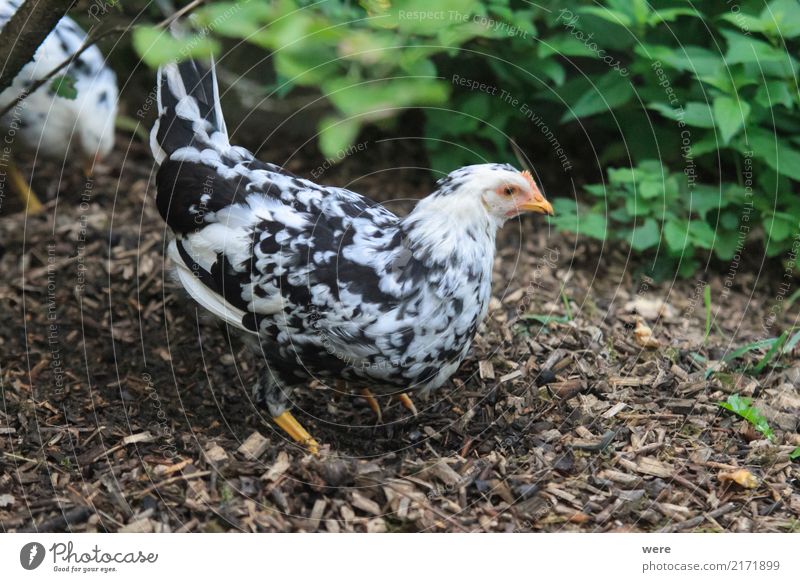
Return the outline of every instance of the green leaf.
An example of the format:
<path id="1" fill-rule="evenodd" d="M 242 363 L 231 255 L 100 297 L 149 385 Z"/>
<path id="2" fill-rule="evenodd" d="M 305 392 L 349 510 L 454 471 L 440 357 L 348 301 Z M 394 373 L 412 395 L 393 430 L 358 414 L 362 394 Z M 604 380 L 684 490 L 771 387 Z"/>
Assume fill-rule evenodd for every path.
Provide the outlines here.
<path id="1" fill-rule="evenodd" d="M 275 70 L 283 81 L 298 85 L 315 87 L 323 84 L 331 78 L 336 78 L 339 71 L 339 65 L 336 60 L 336 55 L 331 48 L 320 45 L 313 46 L 295 45 L 284 48 L 275 53 L 274 58 Z"/>
<path id="2" fill-rule="evenodd" d="M 76 86 L 75 87 L 76 81 L 75 77 L 70 74 L 53 77 L 50 84 L 51 91 L 56 95 L 69 100 L 76 99 L 78 92 Z"/>
<path id="3" fill-rule="evenodd" d="M 449 95 L 450 85 L 441 81 L 415 78 L 397 78 L 386 80 L 379 80 L 363 83 L 354 83 L 346 78 L 337 78 L 323 84 L 323 90 L 334 105 L 347 117 L 359 116 L 365 121 L 372 121 L 395 116 L 402 109 L 414 106 L 437 105 L 445 103 Z"/>
<path id="4" fill-rule="evenodd" d="M 642 251 L 655 246 L 660 242 L 661 234 L 657 223 L 653 218 L 649 218 L 644 221 L 643 225 L 634 227 L 629 242 L 630 246 L 635 250 Z"/>
<path id="5" fill-rule="evenodd" d="M 630 80 L 612 71 L 597 80 L 595 85 L 580 97 L 573 107 L 564 114 L 560 121 L 564 123 L 571 120 L 590 116 L 598 113 L 610 111 L 623 105 L 629 101 L 634 93 Z"/>
<path id="6" fill-rule="evenodd" d="M 739 235 L 738 231 L 732 230 L 730 231 L 722 231 L 717 233 L 717 238 L 714 245 L 714 252 L 720 260 L 726 261 L 730 261 L 735 255 L 740 243 Z"/>
<path id="7" fill-rule="evenodd" d="M 789 453 L 789 457 L 791 460 L 795 460 L 800 459 L 800 447 L 796 447 L 793 451 Z"/>
<path id="8" fill-rule="evenodd" d="M 788 55 L 782 50 L 772 46 L 766 42 L 756 39 L 753 35 L 748 36 L 729 30 L 722 30 L 721 33 L 726 39 L 728 43 L 728 50 L 725 57 L 725 62 L 729 65 L 744 63 L 762 63 L 784 63 L 788 65 L 789 61 Z M 787 75 L 791 72 L 787 69 Z"/>
<path id="9" fill-rule="evenodd" d="M 219 45 L 215 40 L 203 35 L 189 35 L 179 39 L 172 36 L 169 30 L 161 29 L 151 26 L 139 26 L 133 30 L 133 45 L 139 55 L 145 63 L 154 68 L 173 61 L 181 61 L 193 58 L 206 58 L 211 56 L 219 50 Z"/>
<path id="10" fill-rule="evenodd" d="M 689 201 L 689 208 L 693 214 L 698 215 L 701 219 L 705 220 L 709 212 L 725 206 L 725 199 L 719 187 L 715 187 L 706 185 L 699 185 L 691 190 Z"/>
<path id="11" fill-rule="evenodd" d="M 648 25 L 653 26 L 666 22 L 671 22 L 675 20 L 680 16 L 689 16 L 702 19 L 702 14 L 691 8 L 667 8 L 669 9 L 656 10 L 647 18 Z"/>
<path id="12" fill-rule="evenodd" d="M 704 128 L 710 128 L 714 127 L 714 120 L 710 106 L 706 103 L 698 102 L 689 102 L 682 108 L 676 108 L 664 103 L 654 102 L 648 104 L 648 108 L 652 109 L 657 111 L 667 118 L 678 121 L 682 121 L 687 125 Z"/>
<path id="13" fill-rule="evenodd" d="M 800 182 L 800 152 L 794 149 L 778 135 L 759 128 L 750 129 L 747 136 L 750 140 L 749 149 L 752 149 L 754 155 L 763 160 L 772 168 L 778 172 Z"/>
<path id="14" fill-rule="evenodd" d="M 782 333 L 776 340 L 763 357 L 757 364 L 754 369 L 755 374 L 760 374 L 773 358 L 779 355 L 781 349 L 788 337 L 788 330 Z"/>
<path id="15" fill-rule="evenodd" d="M 213 30 L 214 34 L 224 36 L 241 39 L 247 39 L 263 30 L 262 20 L 270 16 L 270 9 L 263 2 L 224 2 L 216 1 L 203 6 L 194 12 L 194 17 L 198 26 Z"/>
<path id="16" fill-rule="evenodd" d="M 782 350 L 784 354 L 790 353 L 800 342 L 800 331 L 798 331 L 787 341 Z M 788 306 L 784 307 L 788 309 Z"/>
<path id="17" fill-rule="evenodd" d="M 521 316 L 521 319 L 526 320 L 532 320 L 537 322 L 543 325 L 548 325 L 551 323 L 566 323 L 569 321 L 569 317 L 564 316 L 542 315 L 536 314 L 525 314 Z"/>
<path id="18" fill-rule="evenodd" d="M 584 208 L 579 208 L 574 199 L 565 198 L 556 198 L 553 202 L 556 215 L 549 218 L 550 223 L 555 225 L 560 231 L 571 232 L 581 236 L 587 236 L 601 240 L 605 239 L 607 235 L 607 226 L 605 218 L 600 212 L 588 211 Z"/>
<path id="19" fill-rule="evenodd" d="M 793 107 L 794 101 L 788 85 L 785 81 L 769 81 L 759 85 L 755 95 L 755 102 L 766 108 L 771 108 L 779 104 L 789 109 Z"/>
<path id="20" fill-rule="evenodd" d="M 469 16 L 482 13 L 480 5 L 476 0 L 441 0 L 434 4 L 427 0 L 395 0 L 385 3 L 389 5 L 378 20 L 379 24 L 384 27 L 396 28 L 401 32 L 419 35 L 433 35 L 443 29 L 460 27 L 473 28 L 476 23 Z M 465 18 L 454 18 L 450 15 L 457 15 Z"/>
<path id="21" fill-rule="evenodd" d="M 341 119 L 330 116 L 321 120 L 319 127 L 319 145 L 320 149 L 327 159 L 338 161 L 346 157 L 348 148 L 354 143 L 358 135 L 361 125 L 357 118 Z"/>
<path id="22" fill-rule="evenodd" d="M 677 49 L 671 46 L 643 44 L 636 47 L 635 52 L 649 61 L 658 61 L 667 68 L 693 73 L 699 76 L 706 75 L 712 75 L 724 67 L 725 62 L 720 54 L 699 46 L 688 45 Z"/>
<path id="23" fill-rule="evenodd" d="M 720 132 L 723 144 L 727 145 L 732 137 L 742 128 L 748 117 L 750 112 L 750 105 L 743 100 L 739 100 L 725 96 L 715 97 L 713 104 L 713 112 L 716 125 Z"/>
<path id="24" fill-rule="evenodd" d="M 714 231 L 708 223 L 703 220 L 694 220 L 689 223 L 689 232 L 692 243 L 696 246 L 702 248 L 709 249 L 713 248 L 715 235 Z"/>
<path id="25" fill-rule="evenodd" d="M 712 317 L 712 312 L 711 289 L 710 285 L 706 284 L 704 288 L 704 302 L 706 318 L 705 325 L 705 329 L 704 342 L 709 337 L 711 329 Z"/>
<path id="26" fill-rule="evenodd" d="M 592 51 L 582 42 L 570 35 L 566 34 L 559 36 L 554 36 L 539 44 L 537 48 L 537 53 L 540 58 L 547 58 L 555 55 L 559 56 L 592 57 L 596 57 L 596 53 Z"/>
<path id="27" fill-rule="evenodd" d="M 633 25 L 632 19 L 625 13 L 613 10 L 603 7 L 583 7 L 579 9 L 579 13 L 591 15 L 623 27 L 627 29 Z"/>
<path id="28" fill-rule="evenodd" d="M 764 348 L 771 348 L 779 338 L 767 338 L 767 339 L 756 341 L 739 348 L 728 354 L 723 357 L 721 361 L 728 362 L 734 360 L 752 351 L 758 351 Z"/>
<path id="29" fill-rule="evenodd" d="M 580 234 L 582 234 L 600 240 L 605 240 L 607 235 L 607 226 L 605 217 L 597 213 L 591 213 L 584 216 L 579 225 Z"/>
<path id="30" fill-rule="evenodd" d="M 796 220 L 791 216 L 787 216 L 782 213 L 766 213 L 763 217 L 763 225 L 766 233 L 770 239 L 777 241 L 782 241 L 787 239 L 792 234 Z"/>
<path id="31" fill-rule="evenodd" d="M 787 39 L 795 38 L 800 36 L 800 4 L 795 0 L 773 0 L 762 11 L 760 17 L 762 22 L 768 23 L 768 31 L 774 31 L 774 35 L 780 37 Z"/>
<path id="32" fill-rule="evenodd" d="M 636 176 L 633 168 L 627 168 L 609 168 L 607 172 L 609 180 L 612 184 L 632 184 L 636 181 Z"/>
<path id="33" fill-rule="evenodd" d="M 738 415 L 750 423 L 762 434 L 770 440 L 774 439 L 774 433 L 770 427 L 767 420 L 759 410 L 752 405 L 752 398 L 741 397 L 739 394 L 733 394 L 728 397 L 726 402 L 719 403 L 719 406 Z"/>
<path id="34" fill-rule="evenodd" d="M 676 254 L 683 252 L 686 246 L 690 244 L 686 222 L 672 221 L 667 221 L 664 225 L 663 232 L 664 238 L 670 251 Z"/>
<path id="35" fill-rule="evenodd" d="M 639 184 L 639 193 L 643 198 L 647 199 L 651 199 L 656 198 L 660 195 L 664 193 L 664 188 L 661 182 L 651 181 L 644 181 Z"/>

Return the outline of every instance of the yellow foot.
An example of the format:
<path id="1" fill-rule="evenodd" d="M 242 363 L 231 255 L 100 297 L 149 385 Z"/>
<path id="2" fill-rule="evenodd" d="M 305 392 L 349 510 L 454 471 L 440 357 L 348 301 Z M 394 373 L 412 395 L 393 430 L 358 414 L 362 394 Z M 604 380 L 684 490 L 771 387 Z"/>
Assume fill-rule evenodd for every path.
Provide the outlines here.
<path id="1" fill-rule="evenodd" d="M 26 213 L 31 214 L 37 214 L 42 211 L 43 206 L 37 197 L 31 189 L 27 182 L 17 167 L 13 163 L 9 167 L 9 176 L 12 186 L 17 192 L 26 209 Z"/>
<path id="2" fill-rule="evenodd" d="M 405 393 L 399 393 L 396 397 L 403 406 L 407 409 L 415 416 L 419 415 L 416 407 L 410 397 Z"/>
<path id="3" fill-rule="evenodd" d="M 82 168 L 85 179 L 91 179 L 94 174 L 94 169 L 96 164 L 98 160 L 98 157 L 94 157 L 96 158 L 86 160 Z"/>
<path id="4" fill-rule="evenodd" d="M 273 418 L 273 421 L 291 437 L 294 441 L 303 445 L 314 455 L 319 455 L 319 445 L 317 442 L 295 418 L 289 411 L 285 411 L 279 415 Z"/>
<path id="5" fill-rule="evenodd" d="M 361 390 L 361 395 L 364 397 L 372 411 L 376 414 L 378 423 L 382 423 L 382 411 L 380 406 L 378 402 L 370 390 L 366 388 Z"/>

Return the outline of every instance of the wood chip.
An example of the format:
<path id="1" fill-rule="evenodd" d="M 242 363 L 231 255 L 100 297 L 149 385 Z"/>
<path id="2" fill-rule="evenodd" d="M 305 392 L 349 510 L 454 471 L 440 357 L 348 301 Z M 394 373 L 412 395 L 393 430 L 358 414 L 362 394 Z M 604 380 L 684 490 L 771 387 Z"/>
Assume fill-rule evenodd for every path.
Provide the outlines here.
<path id="1" fill-rule="evenodd" d="M 277 456 L 274 464 L 262 475 L 261 479 L 264 480 L 273 482 L 278 480 L 290 467 L 290 462 L 288 454 L 284 451 L 280 451 Z"/>
<path id="2" fill-rule="evenodd" d="M 133 522 L 124 526 L 118 530 L 121 533 L 150 533 L 154 532 L 154 523 L 150 518 L 145 518 Z"/>
<path id="3" fill-rule="evenodd" d="M 269 443 L 268 439 L 267 439 L 257 431 L 254 431 L 237 450 L 240 453 L 249 459 L 256 460 L 263 455 L 267 448 Z"/>
<path id="4" fill-rule="evenodd" d="M 382 513 L 381 509 L 378 503 L 365 497 L 356 491 L 352 492 L 352 505 L 357 508 L 374 515 L 381 515 Z"/>
<path id="5" fill-rule="evenodd" d="M 225 450 L 220 446 L 214 443 L 210 448 L 205 451 L 205 456 L 208 462 L 217 465 L 227 462 L 229 458 Z"/>
<path id="6" fill-rule="evenodd" d="M 663 478 L 668 478 L 673 474 L 674 470 L 672 467 L 652 457 L 642 457 L 637 462 L 636 467 L 638 472 L 645 474 Z"/>
<path id="7" fill-rule="evenodd" d="M 327 501 L 324 499 L 317 499 L 314 504 L 309 518 L 313 521 L 319 522 L 322 518 L 324 514 L 325 510 L 327 506 Z"/>
<path id="8" fill-rule="evenodd" d="M 479 374 L 481 379 L 486 380 L 495 380 L 495 375 L 494 368 L 492 362 L 487 360 L 481 360 L 479 363 Z"/>
<path id="9" fill-rule="evenodd" d="M 128 436 L 123 439 L 123 444 L 128 445 L 138 443 L 147 443 L 152 442 L 156 439 L 149 431 L 145 431 L 140 433 Z"/>
<path id="10" fill-rule="evenodd" d="M 641 477 L 636 475 L 610 469 L 602 471 L 597 475 L 601 478 L 606 479 L 627 486 L 631 486 L 636 484 L 641 481 Z"/>
<path id="11" fill-rule="evenodd" d="M 523 376 L 522 370 L 516 370 L 512 372 L 505 375 L 501 376 L 498 382 L 501 384 L 514 380 Z"/>
<path id="12" fill-rule="evenodd" d="M 655 320 L 659 318 L 670 318 L 674 316 L 674 309 L 667 303 L 661 299 L 649 299 L 638 295 L 635 299 L 625 304 L 624 310 L 630 313 L 635 313 L 649 320 Z"/>
<path id="13" fill-rule="evenodd" d="M 620 412 L 628 405 L 623 402 L 619 402 L 602 414 L 603 418 L 610 419 L 617 415 Z"/>

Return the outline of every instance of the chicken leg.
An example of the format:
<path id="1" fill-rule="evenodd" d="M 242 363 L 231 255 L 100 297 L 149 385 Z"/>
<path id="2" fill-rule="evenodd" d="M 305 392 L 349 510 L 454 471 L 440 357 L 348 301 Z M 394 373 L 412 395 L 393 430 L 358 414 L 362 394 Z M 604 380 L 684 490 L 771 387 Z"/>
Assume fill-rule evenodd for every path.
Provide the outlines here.
<path id="1" fill-rule="evenodd" d="M 273 417 L 273 421 L 291 437 L 296 442 L 304 446 L 315 456 L 319 454 L 319 444 L 291 413 L 287 410 L 277 416 Z"/>
<path id="2" fill-rule="evenodd" d="M 41 212 L 44 207 L 29 185 L 18 168 L 12 162 L 9 166 L 8 173 L 12 187 L 17 193 L 25 206 L 26 213 L 31 214 L 37 214 Z"/>
<path id="3" fill-rule="evenodd" d="M 377 423 L 380 424 L 382 423 L 382 411 L 379 403 L 371 391 L 367 388 L 363 388 L 361 391 L 361 395 L 365 398 L 369 406 L 375 414 L 377 418 Z"/>
<path id="4" fill-rule="evenodd" d="M 416 407 L 410 397 L 404 392 L 396 396 L 398 400 L 405 408 L 411 412 L 413 416 L 417 416 L 418 414 Z"/>

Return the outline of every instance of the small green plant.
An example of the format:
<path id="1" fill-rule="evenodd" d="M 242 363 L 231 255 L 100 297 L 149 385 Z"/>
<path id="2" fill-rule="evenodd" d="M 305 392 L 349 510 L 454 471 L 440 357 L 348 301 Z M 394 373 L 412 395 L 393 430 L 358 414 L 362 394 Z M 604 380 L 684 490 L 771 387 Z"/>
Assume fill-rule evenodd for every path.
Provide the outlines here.
<path id="1" fill-rule="evenodd" d="M 770 440 L 774 439 L 774 433 L 763 414 L 752 404 L 752 398 L 743 397 L 738 394 L 733 394 L 728 397 L 727 401 L 718 403 L 719 406 L 736 414 L 741 417 L 754 426 L 755 429 Z"/>
<path id="2" fill-rule="evenodd" d="M 220 498 L 222 503 L 225 504 L 230 503 L 234 499 L 235 495 L 234 489 L 226 482 L 222 486 L 220 489 Z"/>
<path id="3" fill-rule="evenodd" d="M 751 352 L 759 352 L 766 349 L 765 353 L 753 367 L 745 370 L 757 375 L 763 372 L 766 367 L 771 363 L 775 365 L 776 361 L 783 355 L 791 353 L 794 348 L 800 343 L 800 331 L 792 332 L 795 330 L 791 329 L 783 332 L 780 336 L 756 341 L 741 347 L 725 355 L 722 360 L 724 362 L 731 362 Z M 713 373 L 712 368 L 706 371 L 706 378 L 710 377 Z"/>
<path id="4" fill-rule="evenodd" d="M 796 447 L 793 451 L 789 453 L 789 457 L 791 460 L 795 460 L 800 459 L 800 447 Z"/>
<path id="5" fill-rule="evenodd" d="M 573 321 L 573 315 L 569 299 L 566 294 L 564 290 L 564 286 L 563 283 L 560 291 L 560 295 L 565 311 L 565 316 L 567 321 Z"/>
<path id="6" fill-rule="evenodd" d="M 712 309 L 711 292 L 710 285 L 706 284 L 704 288 L 704 296 L 705 314 L 706 318 L 705 322 L 705 326 L 704 343 L 706 342 L 710 334 L 711 329 L 712 317 Z"/>

